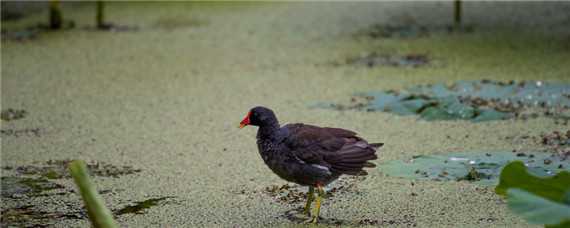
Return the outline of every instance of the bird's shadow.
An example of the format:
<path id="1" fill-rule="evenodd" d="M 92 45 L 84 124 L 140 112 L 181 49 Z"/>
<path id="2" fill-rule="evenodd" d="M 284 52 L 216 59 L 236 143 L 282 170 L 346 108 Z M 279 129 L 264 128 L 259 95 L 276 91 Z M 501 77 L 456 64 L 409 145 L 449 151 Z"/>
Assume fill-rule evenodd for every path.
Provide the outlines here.
<path id="1" fill-rule="evenodd" d="M 303 207 L 298 207 L 300 208 L 296 208 L 288 210 L 284 212 L 283 217 L 284 217 L 290 221 L 300 224 L 306 224 L 310 217 L 307 215 L 303 213 Z M 319 216 L 318 224 L 331 225 L 337 226 L 348 225 L 354 225 L 354 223 L 348 220 L 329 218 L 324 218 Z"/>

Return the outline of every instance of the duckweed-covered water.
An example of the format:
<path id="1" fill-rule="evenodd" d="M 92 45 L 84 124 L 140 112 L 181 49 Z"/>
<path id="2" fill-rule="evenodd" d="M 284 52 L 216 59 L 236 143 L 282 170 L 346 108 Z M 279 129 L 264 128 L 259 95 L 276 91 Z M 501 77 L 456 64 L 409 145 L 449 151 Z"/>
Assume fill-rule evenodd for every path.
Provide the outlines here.
<path id="1" fill-rule="evenodd" d="M 30 177 L 44 179 L 65 187 L 41 192 L 34 197 L 2 198 L 2 220 L 2 226 L 88 227 L 89 223 L 73 182 L 45 161 L 76 159 L 111 164 L 117 167 L 100 166 L 102 173 L 94 172 L 92 178 L 109 208 L 114 212 L 150 199 L 173 196 L 175 203 L 166 200 L 143 210 L 144 214 L 129 213 L 116 218 L 122 227 L 306 227 L 300 221 L 288 219 L 288 212 L 304 206 L 292 189 L 276 191 L 288 201 L 278 201 L 266 189 L 287 184 L 268 169 L 257 152 L 254 127 L 239 130 L 236 126 L 251 107 L 261 105 L 273 108 L 281 123 L 303 123 L 350 129 L 369 141 L 386 143 L 379 153 L 378 164 L 446 151 L 508 151 L 522 148 L 537 152 L 546 146 L 531 140 L 519 140 L 522 136 L 567 130 L 566 122 L 544 117 L 482 122 L 474 125 L 471 121 L 417 121 L 416 114 L 404 116 L 386 112 L 342 111 L 306 108 L 310 101 L 345 101 L 350 94 L 369 91 L 400 91 L 414 86 L 491 78 L 507 83 L 511 80 L 528 81 L 569 82 L 566 10 L 568 2 L 465 2 L 466 24 L 478 23 L 474 33 L 442 33 L 427 26 L 429 36 L 354 37 L 356 33 L 378 24 L 410 24 L 442 25 L 450 22 L 451 3 L 437 2 L 249 3 L 127 2 L 109 2 L 106 7 L 107 22 L 139 28 L 125 32 L 103 31 L 83 28 L 94 26 L 94 7 L 89 3 L 65 9 L 65 17 L 76 22 L 76 29 L 54 32 L 40 32 L 26 39 L 2 39 L 2 111 L 7 110 L 1 120 L 2 160 L 3 176 L 18 177 L 17 167 L 39 166 Z M 509 211 L 492 189 L 467 181 L 417 181 L 383 174 L 380 169 L 369 169 L 369 176 L 341 186 L 331 199 L 325 199 L 321 213 L 323 226 L 340 226 L 493 227 L 528 227 L 527 222 Z M 375 53 L 401 57 L 415 53 L 426 54 L 430 63 L 419 67 L 362 67 L 344 64 L 333 66 L 329 63 L 359 56 L 363 53 Z M 2 28 L 8 31 L 35 25 L 46 20 L 48 12 L 18 21 L 2 23 Z M 113 177 L 113 172 L 141 170 L 132 174 Z M 17 114 L 16 110 L 27 110 L 25 115 Z"/>

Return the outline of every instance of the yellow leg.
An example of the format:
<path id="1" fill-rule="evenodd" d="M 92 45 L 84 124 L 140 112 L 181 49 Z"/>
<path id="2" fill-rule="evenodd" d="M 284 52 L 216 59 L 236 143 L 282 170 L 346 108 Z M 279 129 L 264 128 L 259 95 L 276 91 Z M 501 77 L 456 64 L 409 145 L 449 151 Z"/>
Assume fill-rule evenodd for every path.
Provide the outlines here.
<path id="1" fill-rule="evenodd" d="M 318 185 L 317 188 L 317 196 L 315 202 L 315 207 L 314 212 L 310 221 L 312 223 L 317 223 L 318 221 L 322 201 L 325 195 L 325 192 L 322 186 Z"/>
<path id="2" fill-rule="evenodd" d="M 309 216 L 310 216 L 310 210 L 312 201 L 313 203 L 314 197 L 314 187 L 310 186 L 307 195 L 307 201 L 305 206 L 304 209 L 303 213 Z"/>

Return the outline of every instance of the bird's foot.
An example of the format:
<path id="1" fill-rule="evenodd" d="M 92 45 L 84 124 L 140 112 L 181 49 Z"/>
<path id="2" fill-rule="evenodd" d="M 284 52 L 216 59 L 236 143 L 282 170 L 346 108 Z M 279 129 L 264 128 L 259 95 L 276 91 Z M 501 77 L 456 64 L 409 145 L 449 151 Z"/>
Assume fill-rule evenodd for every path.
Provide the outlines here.
<path id="1" fill-rule="evenodd" d="M 308 219 L 303 222 L 305 224 L 317 224 L 318 222 L 319 217 L 317 216 L 312 216 L 312 217 Z"/>
<path id="2" fill-rule="evenodd" d="M 309 220 L 305 221 L 305 223 L 309 223 L 314 224 L 318 223 L 320 212 L 322 198 L 324 197 L 325 193 L 323 188 L 322 185 L 318 184 L 317 187 L 318 192 L 317 196 L 314 200 L 315 200 L 315 207 L 311 217 Z M 309 190 L 311 194 L 308 196 L 311 196 L 305 207 L 305 210 L 308 211 L 310 210 L 310 202 L 313 201 L 312 197 L 313 195 L 313 188 L 310 188 Z M 309 214 L 309 212 L 306 213 Z"/>

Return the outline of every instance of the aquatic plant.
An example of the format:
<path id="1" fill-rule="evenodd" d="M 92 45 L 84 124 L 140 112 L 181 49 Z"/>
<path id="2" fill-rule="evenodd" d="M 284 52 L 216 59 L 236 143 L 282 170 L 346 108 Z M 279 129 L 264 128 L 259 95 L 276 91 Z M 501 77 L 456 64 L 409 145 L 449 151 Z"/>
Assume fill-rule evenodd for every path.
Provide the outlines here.
<path id="1" fill-rule="evenodd" d="M 506 119 L 511 118 L 525 118 L 537 116 L 541 113 L 554 118 L 570 118 L 566 113 L 570 108 L 570 84 L 537 81 L 505 82 L 486 80 L 478 81 L 459 81 L 450 85 L 443 83 L 420 85 L 401 90 L 375 91 L 355 94 L 348 105 L 341 104 L 319 103 L 313 107 L 331 108 L 340 110 L 351 109 L 370 111 L 381 111 L 394 113 L 400 115 L 418 115 L 425 120 L 470 120 L 475 122 Z"/>
<path id="2" fill-rule="evenodd" d="M 535 224 L 543 224 L 547 227 L 570 227 L 570 172 L 563 171 L 552 177 L 539 177 L 529 173 L 524 163 L 519 161 L 515 161 L 508 164 L 501 172 L 499 185 L 495 189 L 496 193 L 507 198 L 509 209 L 523 217 L 530 223 Z"/>
<path id="3" fill-rule="evenodd" d="M 546 177 L 551 176 L 562 171 L 570 171 L 570 166 L 567 161 L 558 156 L 542 152 L 531 153 L 513 152 L 490 151 L 486 152 L 464 152 L 435 155 L 418 155 L 409 160 L 395 160 L 379 164 L 378 167 L 385 175 L 415 179 L 441 181 L 467 181 L 489 186 L 497 184 L 502 168 L 512 161 L 521 161 L 525 163 L 528 168 L 533 174 Z"/>

